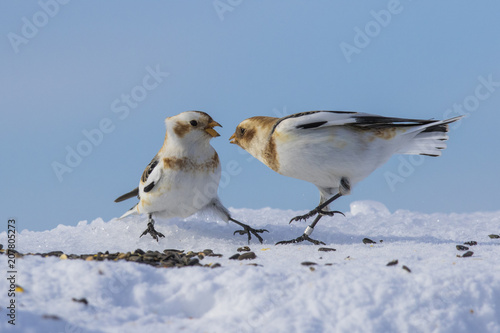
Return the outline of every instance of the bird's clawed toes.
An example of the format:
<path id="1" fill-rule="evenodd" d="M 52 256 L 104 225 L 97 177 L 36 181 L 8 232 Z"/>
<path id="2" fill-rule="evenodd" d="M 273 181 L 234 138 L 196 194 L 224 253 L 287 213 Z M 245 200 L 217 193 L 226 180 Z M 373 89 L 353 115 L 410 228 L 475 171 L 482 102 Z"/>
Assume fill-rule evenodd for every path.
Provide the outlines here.
<path id="1" fill-rule="evenodd" d="M 334 214 L 340 214 L 344 216 L 345 216 L 344 213 L 343 213 L 339 211 L 327 211 L 314 209 L 306 214 L 293 217 L 289 222 L 289 224 L 290 224 L 295 221 L 299 221 L 304 220 L 304 221 L 312 217 L 317 214 L 327 216 L 334 216 Z"/>
<path id="2" fill-rule="evenodd" d="M 345 214 L 343 212 L 337 211 L 325 211 L 321 210 L 320 212 L 319 210 L 319 214 L 327 216 L 334 216 L 334 214 L 340 214 L 344 216 L 345 218 Z"/>
<path id="3" fill-rule="evenodd" d="M 237 232 L 239 235 L 243 235 L 247 234 L 248 236 L 248 243 L 250 243 L 252 233 L 257 239 L 258 239 L 260 243 L 263 243 L 263 238 L 258 233 L 269 232 L 267 229 L 254 229 L 247 225 L 246 226 L 242 225 L 243 229 L 244 230 L 236 230 L 233 234 L 234 236 Z"/>
<path id="4" fill-rule="evenodd" d="M 267 229 L 255 229 L 251 227 L 250 226 L 230 218 L 231 221 L 239 225 L 244 229 L 242 230 L 237 230 L 232 234 L 234 235 L 238 233 L 239 235 L 243 235 L 247 234 L 248 236 L 248 243 L 250 243 L 252 233 L 257 238 L 261 244 L 262 242 L 263 244 L 263 238 L 258 233 L 269 232 Z"/>
<path id="5" fill-rule="evenodd" d="M 142 233 L 140 237 L 145 236 L 143 235 L 149 234 L 158 242 L 160 236 L 160 238 L 165 237 L 163 234 L 155 230 L 154 225 L 152 222 L 148 222 L 148 226 L 146 230 Z"/>
<path id="6" fill-rule="evenodd" d="M 297 243 L 304 241 L 308 241 L 316 245 L 326 245 L 324 242 L 312 239 L 308 235 L 304 234 L 299 237 L 295 239 L 287 241 L 281 241 L 276 243 L 275 245 L 281 245 Z"/>

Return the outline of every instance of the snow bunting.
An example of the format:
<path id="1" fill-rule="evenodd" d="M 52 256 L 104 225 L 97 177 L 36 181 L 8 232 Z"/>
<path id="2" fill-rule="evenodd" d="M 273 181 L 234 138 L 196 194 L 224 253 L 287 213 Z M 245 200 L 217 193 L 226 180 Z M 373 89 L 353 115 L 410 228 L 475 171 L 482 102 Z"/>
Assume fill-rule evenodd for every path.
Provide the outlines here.
<path id="1" fill-rule="evenodd" d="M 303 235 L 294 240 L 280 242 L 276 244 L 296 243 L 306 240 L 316 244 L 325 244 L 309 237 L 318 221 L 325 215 L 332 216 L 339 211 L 329 211 L 329 205 L 339 197 L 350 193 L 351 187 L 366 177 L 383 164 L 394 154 L 418 154 L 438 157 L 446 146 L 448 124 L 462 118 L 457 117 L 446 120 L 426 120 L 395 118 L 363 113 L 340 111 L 310 111 L 291 115 L 281 118 L 259 116 L 246 119 L 239 124 L 230 139 L 231 143 L 236 144 L 275 171 L 283 175 L 311 182 L 318 187 L 320 194 L 320 204 L 307 214 L 292 218 L 290 222 L 304 220 L 317 215 L 313 223 L 307 227 Z"/>
<path id="2" fill-rule="evenodd" d="M 140 236 L 149 234 L 158 241 L 158 237 L 165 237 L 162 233 L 155 231 L 153 215 L 164 218 L 178 217 L 185 218 L 201 210 L 209 209 L 224 221 L 231 221 L 241 226 L 244 230 L 238 230 L 233 233 L 248 234 L 248 242 L 251 238 L 251 234 L 255 235 L 262 244 L 262 237 L 258 234 L 268 230 L 262 229 L 255 229 L 232 218 L 229 212 L 219 200 L 217 192 L 221 174 L 221 169 L 217 152 L 210 144 L 210 140 L 220 134 L 213 128 L 221 125 L 212 119 L 208 114 L 198 111 L 187 111 L 175 116 L 166 118 L 166 136 L 162 147 L 146 168 L 143 173 L 138 187 L 116 199 L 116 203 L 136 196 L 140 199 L 137 204 L 124 214 L 121 218 L 134 214 L 149 214 L 148 227 Z"/>

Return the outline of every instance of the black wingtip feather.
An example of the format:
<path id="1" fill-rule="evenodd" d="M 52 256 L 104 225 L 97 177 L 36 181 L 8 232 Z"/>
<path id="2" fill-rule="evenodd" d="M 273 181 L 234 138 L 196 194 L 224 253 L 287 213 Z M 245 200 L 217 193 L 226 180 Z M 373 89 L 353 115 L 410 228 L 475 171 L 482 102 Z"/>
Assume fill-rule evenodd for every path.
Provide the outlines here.
<path id="1" fill-rule="evenodd" d="M 318 121 L 320 122 L 316 122 L 304 124 L 296 126 L 297 129 L 306 129 L 315 128 L 320 126 L 328 122 L 326 121 Z"/>

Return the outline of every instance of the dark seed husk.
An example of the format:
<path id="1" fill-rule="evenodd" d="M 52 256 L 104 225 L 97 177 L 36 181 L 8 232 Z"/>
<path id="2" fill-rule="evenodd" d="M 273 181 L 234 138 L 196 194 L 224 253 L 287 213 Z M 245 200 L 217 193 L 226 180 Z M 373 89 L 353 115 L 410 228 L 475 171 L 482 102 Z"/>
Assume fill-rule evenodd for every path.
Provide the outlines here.
<path id="1" fill-rule="evenodd" d="M 249 260 L 254 259 L 256 258 L 256 254 L 253 252 L 248 252 L 244 253 L 240 255 L 239 254 L 238 260 L 245 260 L 245 259 Z"/>
<path id="2" fill-rule="evenodd" d="M 409 269 L 406 265 L 403 265 L 402 268 L 403 269 L 410 273 L 411 273 L 410 267 Z"/>
<path id="3" fill-rule="evenodd" d="M 184 251 L 185 250 L 170 249 L 166 249 L 162 252 L 166 253 L 167 252 L 176 252 L 183 253 Z"/>
<path id="4" fill-rule="evenodd" d="M 492 239 L 496 239 L 500 238 L 500 235 L 493 234 L 489 234 L 491 235 L 487 235 Z"/>
<path id="5" fill-rule="evenodd" d="M 240 254 L 238 253 L 235 254 L 228 258 L 231 260 L 235 260 L 239 259 Z"/>
<path id="6" fill-rule="evenodd" d="M 461 256 L 464 257 L 471 257 L 474 253 L 471 251 L 469 251 L 465 253 Z"/>
<path id="7" fill-rule="evenodd" d="M 376 244 L 376 242 L 368 238 L 365 238 L 362 240 L 364 244 Z"/>
<path id="8" fill-rule="evenodd" d="M 136 249 L 133 253 L 135 254 L 142 255 L 146 253 L 141 249 Z"/>
<path id="9" fill-rule="evenodd" d="M 332 248 L 322 247 L 318 249 L 318 251 L 327 252 L 337 251 L 335 250 L 337 249 Z"/>
<path id="10" fill-rule="evenodd" d="M 461 251 L 465 251 L 470 249 L 469 248 L 465 246 L 461 245 L 456 245 L 457 250 Z"/>
<path id="11" fill-rule="evenodd" d="M 470 241 L 463 243 L 466 245 L 473 246 L 477 245 L 477 242 L 475 241 Z"/>
<path id="12" fill-rule="evenodd" d="M 252 250 L 247 246 L 243 246 L 245 247 L 240 247 L 236 250 L 239 252 L 247 252 Z"/>
<path id="13" fill-rule="evenodd" d="M 46 314 L 45 314 L 41 317 L 44 319 L 57 320 L 61 320 L 61 318 L 56 315 Z"/>
<path id="14" fill-rule="evenodd" d="M 195 258 L 196 259 L 191 259 L 188 263 L 187 265 L 189 266 L 193 266 L 199 264 L 199 259 Z"/>
<path id="15" fill-rule="evenodd" d="M 306 261 L 304 262 L 302 262 L 301 265 L 308 266 L 318 265 L 316 264 L 318 263 Z"/>
<path id="16" fill-rule="evenodd" d="M 209 267 L 214 268 L 221 267 L 221 264 L 220 263 L 216 263 L 212 265 Z"/>
<path id="17" fill-rule="evenodd" d="M 79 298 L 81 299 L 72 298 L 72 300 L 73 302 L 82 303 L 86 305 L 88 305 L 88 302 L 86 298 Z"/>
<path id="18" fill-rule="evenodd" d="M 64 253 L 61 251 L 52 251 L 50 252 L 49 252 L 45 255 L 50 256 L 58 256 L 58 257 L 62 255 Z"/>
<path id="19" fill-rule="evenodd" d="M 390 261 L 389 264 L 388 262 L 386 266 L 394 266 L 398 264 L 398 260 L 397 259 L 392 261 Z"/>

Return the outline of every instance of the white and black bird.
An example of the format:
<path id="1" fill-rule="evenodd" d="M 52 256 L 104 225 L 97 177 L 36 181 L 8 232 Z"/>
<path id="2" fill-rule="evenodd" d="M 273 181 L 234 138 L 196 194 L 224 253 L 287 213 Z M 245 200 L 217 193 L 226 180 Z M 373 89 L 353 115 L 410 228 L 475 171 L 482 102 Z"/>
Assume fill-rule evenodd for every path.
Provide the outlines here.
<path id="1" fill-rule="evenodd" d="M 283 175 L 307 181 L 317 186 L 320 193 L 320 204 L 307 214 L 292 218 L 290 222 L 307 219 L 317 214 L 313 223 L 307 227 L 303 235 L 293 240 L 280 242 L 278 244 L 294 243 L 306 240 L 316 244 L 325 244 L 309 237 L 318 221 L 325 215 L 331 216 L 339 211 L 330 211 L 329 206 L 335 199 L 350 193 L 352 186 L 362 180 L 387 161 L 393 154 L 416 154 L 432 156 L 441 156 L 441 150 L 446 148 L 448 125 L 462 117 L 457 117 L 446 120 L 425 120 L 388 117 L 365 113 L 341 111 L 310 111 L 291 115 L 281 118 L 259 116 L 246 119 L 239 124 L 229 141 L 238 145 L 273 170 Z"/>
<path id="2" fill-rule="evenodd" d="M 218 154 L 210 144 L 210 140 L 220 134 L 213 128 L 221 125 L 212 119 L 207 113 L 199 111 L 188 111 L 165 119 L 166 129 L 165 139 L 162 147 L 143 172 L 138 187 L 116 199 L 116 203 L 130 198 L 138 197 L 140 201 L 120 218 L 135 214 L 149 214 L 148 227 L 140 236 L 149 234 L 158 241 L 158 237 L 165 237 L 162 233 L 155 231 L 153 216 L 164 218 L 180 217 L 185 218 L 201 210 L 207 210 L 211 211 L 224 221 L 231 221 L 241 226 L 244 230 L 238 230 L 233 233 L 247 234 L 249 242 L 253 233 L 262 244 L 262 237 L 258 234 L 268 230 L 262 229 L 255 229 L 232 218 L 229 212 L 220 201 L 217 192 L 221 175 L 221 169 Z"/>

